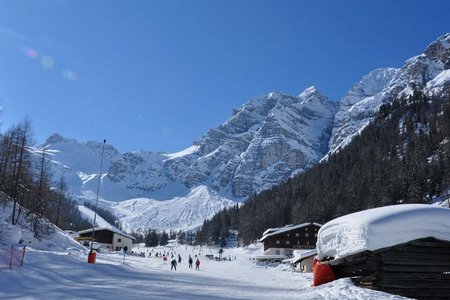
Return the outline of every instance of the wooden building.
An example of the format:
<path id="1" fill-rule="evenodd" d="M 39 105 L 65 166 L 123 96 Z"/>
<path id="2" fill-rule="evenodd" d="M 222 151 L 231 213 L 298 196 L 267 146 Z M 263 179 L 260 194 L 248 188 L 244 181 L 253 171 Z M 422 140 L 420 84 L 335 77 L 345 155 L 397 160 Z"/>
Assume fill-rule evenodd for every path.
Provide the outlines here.
<path id="1" fill-rule="evenodd" d="M 322 224 L 314 223 L 304 223 L 298 225 L 282 227 L 283 228 L 270 228 L 266 230 L 260 240 L 264 245 L 264 255 L 272 255 L 284 257 L 293 257 L 293 251 L 297 249 L 314 249 L 316 246 L 318 232 Z"/>
<path id="2" fill-rule="evenodd" d="M 343 258 L 333 260 L 328 262 L 335 274 L 336 278 L 351 277 L 353 282 L 359 286 L 383 291 L 408 297 L 419 299 L 450 299 L 450 241 L 444 241 L 430 237 L 415 240 L 405 243 L 373 251 L 366 251 Z"/>
<path id="3" fill-rule="evenodd" d="M 101 248 L 105 249 L 107 251 L 121 251 L 126 245 L 130 252 L 131 251 L 133 240 L 136 239 L 132 236 L 128 235 L 121 231 L 115 228 L 97 227 L 93 229 L 95 230 L 94 238 L 94 242 L 99 243 Z M 78 232 L 79 236 L 77 239 L 80 241 L 85 240 L 92 241 L 92 228 Z"/>

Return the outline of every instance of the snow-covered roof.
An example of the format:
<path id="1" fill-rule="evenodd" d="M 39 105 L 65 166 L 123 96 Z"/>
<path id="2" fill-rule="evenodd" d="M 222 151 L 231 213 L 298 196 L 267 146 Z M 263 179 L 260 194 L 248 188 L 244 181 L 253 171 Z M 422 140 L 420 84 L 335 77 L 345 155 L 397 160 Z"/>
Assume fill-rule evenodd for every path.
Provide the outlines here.
<path id="1" fill-rule="evenodd" d="M 286 256 L 284 255 L 259 255 L 261 256 L 256 256 L 255 259 L 259 261 L 268 260 L 282 260 L 286 258 Z"/>
<path id="2" fill-rule="evenodd" d="M 266 230 L 260 240 L 260 242 L 262 242 L 268 237 L 282 233 L 287 232 L 300 228 L 305 227 L 311 225 L 315 225 L 319 227 L 323 226 L 322 225 L 318 223 L 314 223 L 306 222 L 308 223 L 304 223 L 297 225 L 294 226 L 290 225 L 284 227 L 278 228 L 270 228 Z"/>
<path id="3" fill-rule="evenodd" d="M 329 222 L 322 226 L 318 234 L 317 247 L 319 260 L 328 257 L 341 258 L 367 250 L 372 251 L 408 242 L 417 239 L 431 237 L 442 240 L 450 241 L 450 209 L 441 207 L 422 204 L 403 204 L 370 209 L 340 217 Z"/>
<path id="4" fill-rule="evenodd" d="M 118 234 L 123 236 L 126 237 L 131 238 L 129 239 L 135 240 L 135 237 L 132 236 L 127 234 L 120 230 L 116 228 L 104 227 L 95 227 L 94 231 L 99 231 L 106 230 L 111 231 Z M 80 234 L 90 233 L 92 232 L 92 228 L 90 228 L 78 232 L 78 234 L 82 235 Z"/>
<path id="5" fill-rule="evenodd" d="M 293 254 L 292 263 L 294 263 L 294 264 L 308 257 L 309 257 L 317 255 L 317 249 L 302 249 L 298 250 L 294 250 Z"/>

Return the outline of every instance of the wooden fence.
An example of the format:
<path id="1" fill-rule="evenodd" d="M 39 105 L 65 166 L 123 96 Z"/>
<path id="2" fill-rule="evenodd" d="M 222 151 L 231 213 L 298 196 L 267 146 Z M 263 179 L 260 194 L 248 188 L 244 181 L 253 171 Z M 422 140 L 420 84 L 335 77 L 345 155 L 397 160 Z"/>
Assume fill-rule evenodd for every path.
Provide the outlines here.
<path id="1" fill-rule="evenodd" d="M 19 245 L 21 246 L 12 246 L 9 248 L 0 248 L 0 270 L 7 269 L 11 269 L 15 267 L 22 267 L 23 265 L 26 250 L 26 246 Z"/>

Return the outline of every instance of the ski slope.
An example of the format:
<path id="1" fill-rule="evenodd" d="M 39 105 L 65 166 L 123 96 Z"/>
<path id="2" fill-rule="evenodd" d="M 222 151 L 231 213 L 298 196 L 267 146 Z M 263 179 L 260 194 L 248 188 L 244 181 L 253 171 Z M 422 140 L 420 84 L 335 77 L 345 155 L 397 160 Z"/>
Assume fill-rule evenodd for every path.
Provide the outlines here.
<path id="1" fill-rule="evenodd" d="M 26 255 L 24 267 L 0 272 L 0 283 L 1 281 L 0 299 L 208 299 L 351 299 L 360 300 L 374 299 L 406 299 L 401 297 L 356 287 L 347 278 L 317 287 L 311 287 L 311 274 L 303 274 L 294 272 L 284 265 L 278 266 L 257 265 L 251 258 L 262 253 L 262 247 L 225 249 L 223 256 L 232 260 L 218 261 L 206 258 L 206 254 L 217 255 L 217 250 L 206 248 L 202 249 L 182 246 L 172 248 L 140 249 L 147 257 L 135 255 L 124 255 L 118 252 L 112 253 L 98 254 L 96 264 L 87 264 L 86 250 L 74 249 L 60 252 L 30 249 Z M 175 271 L 170 271 L 170 264 L 155 256 L 156 251 L 166 252 L 174 250 L 175 258 L 179 253 L 183 259 Z M 200 257 L 201 263 L 199 271 L 187 268 L 188 254 Z M 147 255 L 153 250 L 152 256 Z"/>

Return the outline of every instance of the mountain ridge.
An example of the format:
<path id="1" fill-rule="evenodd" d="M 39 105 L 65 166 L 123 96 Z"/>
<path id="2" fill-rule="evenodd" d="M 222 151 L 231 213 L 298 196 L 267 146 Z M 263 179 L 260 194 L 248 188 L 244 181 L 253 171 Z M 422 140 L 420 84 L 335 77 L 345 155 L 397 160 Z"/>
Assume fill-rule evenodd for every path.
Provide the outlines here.
<path id="1" fill-rule="evenodd" d="M 305 170 L 343 148 L 369 124 L 383 104 L 392 102 L 398 95 L 410 95 L 416 89 L 426 90 L 430 93 L 437 93 L 450 82 L 448 70 L 449 64 L 450 34 L 445 34 L 429 45 L 422 54 L 407 60 L 402 68 L 384 68 L 376 69 L 363 76 L 338 103 L 331 101 L 312 85 L 297 96 L 275 92 L 253 98 L 232 111 L 230 118 L 220 125 L 211 129 L 190 147 L 176 153 L 153 153 L 145 151 L 121 154 L 109 144 L 105 160 L 105 170 L 100 194 L 113 211 L 118 212 L 118 206 L 113 202 L 142 198 L 169 201 L 176 198 L 188 199 L 198 187 L 208 196 L 217 195 L 215 199 L 226 207 L 237 201 L 242 203 L 249 195 L 268 189 Z M 96 184 L 98 179 L 99 143 L 93 142 L 81 143 L 56 135 L 49 138 L 50 152 L 60 175 L 70 173 L 70 191 L 81 199 L 94 199 Z M 97 151 L 88 161 L 92 162 L 90 169 L 82 170 L 85 166 L 75 160 L 76 153 L 88 154 Z M 130 218 L 129 228 L 140 225 L 136 218 Z M 76 149 L 73 158 L 67 151 L 70 145 Z M 151 224 L 162 226 L 162 222 L 147 223 L 141 220 L 147 227 Z M 205 208 L 209 198 L 201 205 Z M 182 227 L 181 223 L 169 225 Z M 123 212 L 122 219 L 127 218 Z"/>

